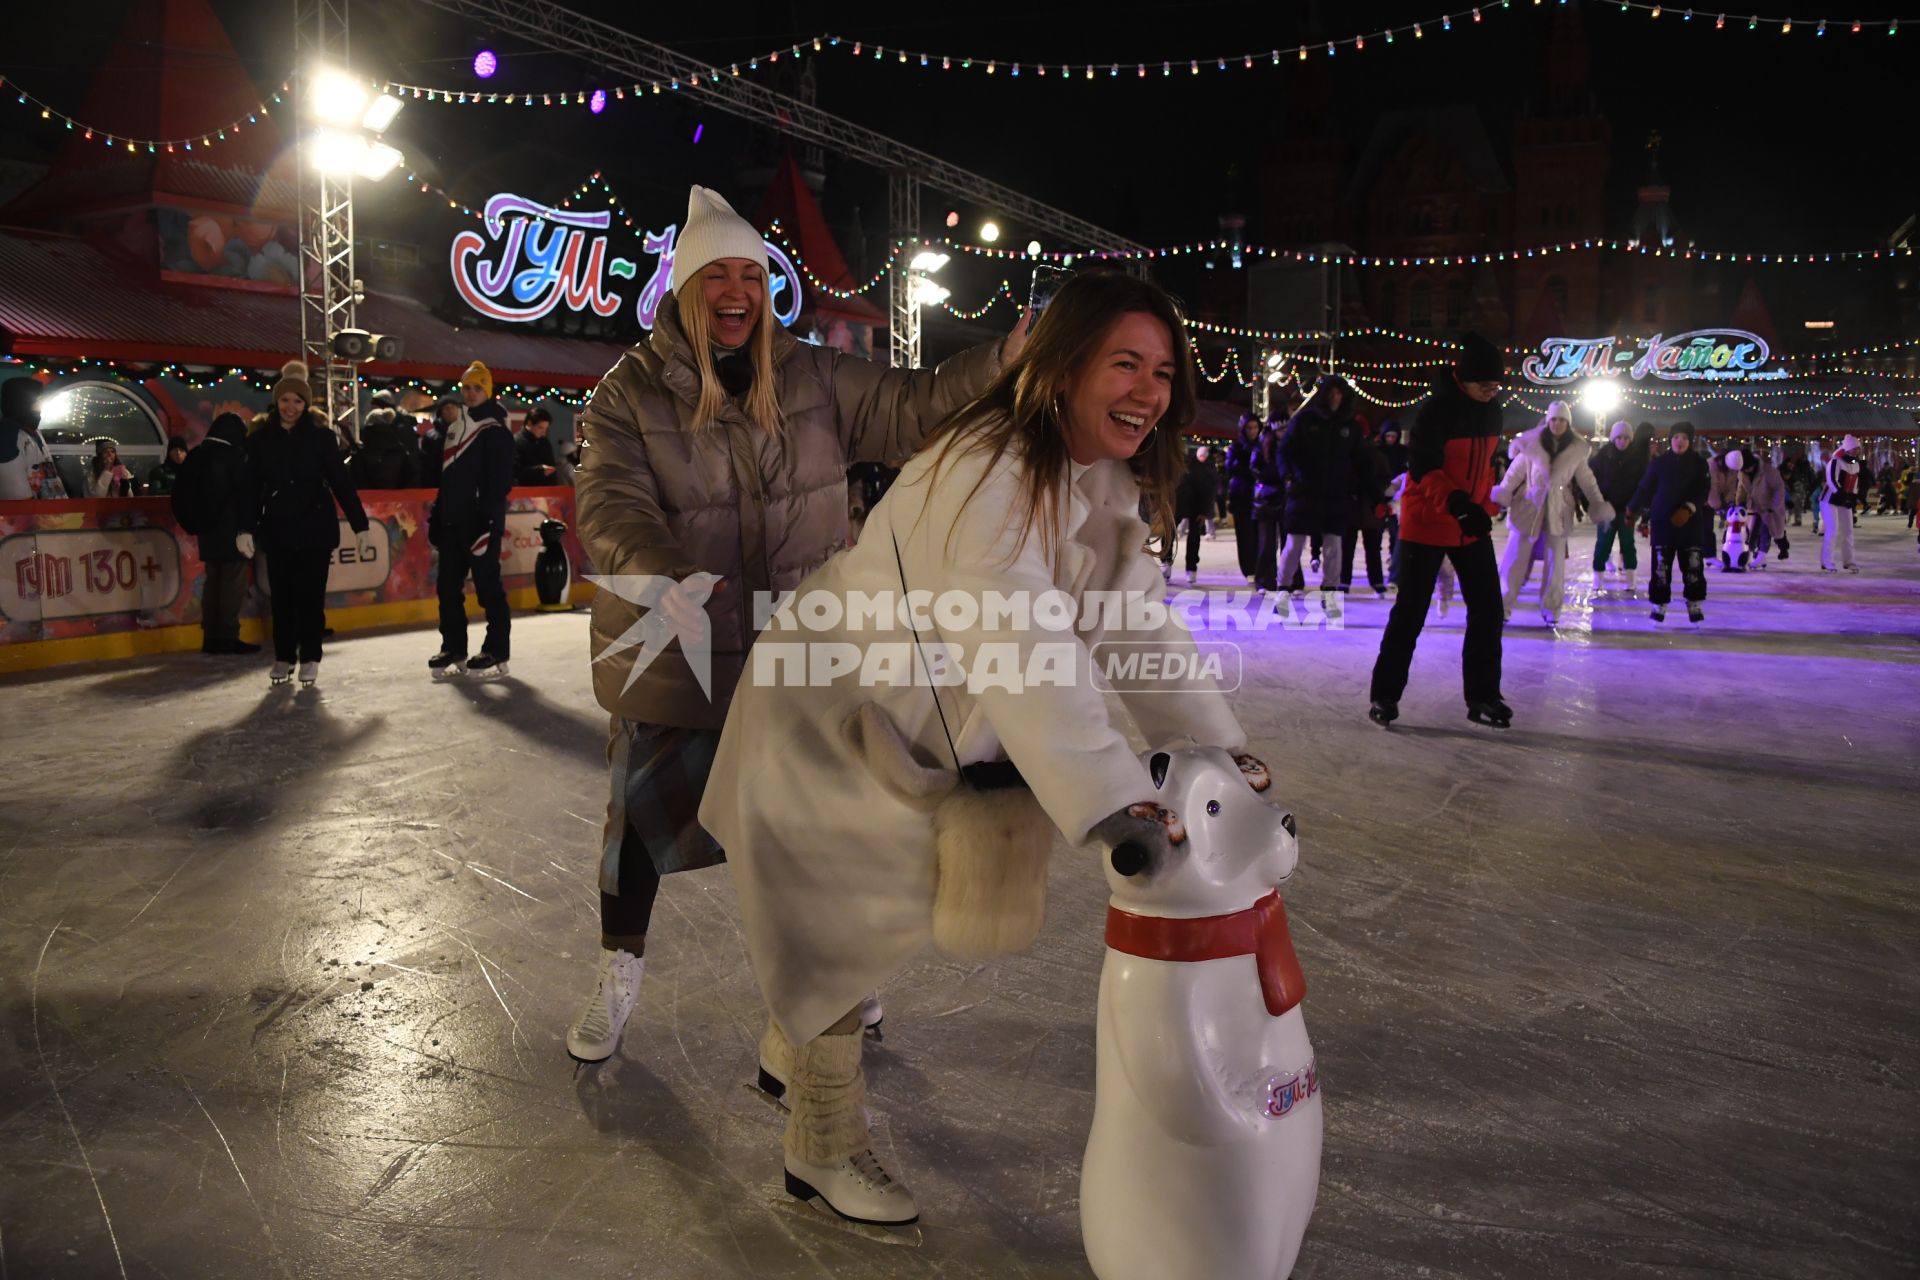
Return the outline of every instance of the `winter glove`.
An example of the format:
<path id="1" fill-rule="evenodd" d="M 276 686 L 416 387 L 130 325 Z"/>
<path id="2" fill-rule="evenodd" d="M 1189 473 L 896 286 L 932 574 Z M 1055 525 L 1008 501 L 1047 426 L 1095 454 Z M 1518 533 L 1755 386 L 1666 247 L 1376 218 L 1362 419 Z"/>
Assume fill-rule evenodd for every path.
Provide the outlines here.
<path id="1" fill-rule="evenodd" d="M 374 560 L 377 550 L 377 545 L 375 536 L 370 528 L 359 531 L 357 541 L 357 548 L 359 556 L 362 562 Z"/>
<path id="2" fill-rule="evenodd" d="M 256 547 L 254 535 L 247 532 L 241 532 L 235 535 L 236 550 L 243 560 L 252 560 L 256 553 Z"/>
<path id="3" fill-rule="evenodd" d="M 1685 527 L 1694 514 L 1694 507 L 1689 503 L 1676 509 L 1670 517 L 1670 522 L 1675 528 Z"/>
<path id="4" fill-rule="evenodd" d="M 1234 760 L 1251 789 L 1257 793 L 1267 791 L 1271 785 L 1271 776 L 1267 764 L 1255 757 L 1243 753 L 1234 755 Z"/>
<path id="5" fill-rule="evenodd" d="M 1133 876 L 1164 866 L 1171 860 L 1173 847 L 1185 842 L 1186 832 L 1177 815 L 1151 802 L 1143 802 L 1128 806 L 1104 819 L 1093 828 L 1089 835 L 1095 842 L 1109 849 L 1111 865 L 1122 875 Z"/>
<path id="6" fill-rule="evenodd" d="M 1492 520 L 1483 507 L 1472 500 L 1469 494 L 1462 490 L 1454 490 L 1448 496 L 1446 506 L 1448 513 L 1455 518 L 1463 534 L 1471 537 L 1488 535 L 1492 528 Z"/>

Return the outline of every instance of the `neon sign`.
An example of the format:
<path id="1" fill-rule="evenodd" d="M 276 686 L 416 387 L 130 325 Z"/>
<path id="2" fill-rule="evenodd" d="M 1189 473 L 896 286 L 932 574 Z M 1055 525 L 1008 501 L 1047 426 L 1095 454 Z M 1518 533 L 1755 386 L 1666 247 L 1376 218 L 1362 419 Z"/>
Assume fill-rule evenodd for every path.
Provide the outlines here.
<path id="1" fill-rule="evenodd" d="M 481 230 L 465 229 L 453 238 L 449 260 L 455 287 L 463 301 L 484 318 L 524 324 L 542 319 L 559 307 L 609 318 L 621 309 L 624 299 L 608 278 L 638 279 L 642 268 L 634 259 L 610 255 L 611 211 L 589 212 L 555 208 L 502 192 L 486 202 Z M 677 223 L 642 235 L 642 252 L 656 259 L 635 303 L 635 319 L 642 329 L 652 330 L 660 306 L 670 292 Z M 781 248 L 768 242 L 768 288 L 775 317 L 784 327 L 796 322 L 804 300 L 799 273 Z"/>
<path id="2" fill-rule="evenodd" d="M 1522 375 L 1536 385 L 1555 386 L 1593 377 L 1610 377 L 1626 372 L 1638 381 L 1650 377 L 1668 381 L 1749 381 L 1785 378 L 1787 370 L 1765 370 L 1771 352 L 1764 338 L 1745 330 L 1696 330 L 1670 337 L 1658 334 L 1644 340 L 1552 338 L 1542 341 L 1539 353 L 1523 360 Z"/>

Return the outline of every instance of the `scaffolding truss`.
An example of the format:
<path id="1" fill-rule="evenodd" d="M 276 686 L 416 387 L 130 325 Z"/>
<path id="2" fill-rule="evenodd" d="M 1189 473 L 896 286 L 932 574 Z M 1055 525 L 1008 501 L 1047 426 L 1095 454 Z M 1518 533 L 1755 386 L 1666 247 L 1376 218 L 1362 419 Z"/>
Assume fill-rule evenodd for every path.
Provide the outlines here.
<path id="1" fill-rule="evenodd" d="M 325 388 L 319 394 L 333 426 L 349 441 L 357 441 L 358 394 L 356 365 L 334 357 L 331 338 L 341 330 L 355 328 L 360 285 L 355 272 L 352 176 L 322 173 L 315 167 L 310 150 L 315 131 L 306 99 L 313 75 L 321 67 L 347 68 L 349 43 L 347 0 L 294 0 L 295 69 L 292 81 L 299 209 L 301 350 L 314 386 Z"/>

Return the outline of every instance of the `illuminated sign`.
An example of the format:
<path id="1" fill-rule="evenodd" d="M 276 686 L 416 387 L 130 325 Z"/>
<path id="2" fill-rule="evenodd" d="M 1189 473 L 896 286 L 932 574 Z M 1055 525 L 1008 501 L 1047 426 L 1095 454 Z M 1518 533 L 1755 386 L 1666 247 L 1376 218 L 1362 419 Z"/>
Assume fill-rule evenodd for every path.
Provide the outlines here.
<path id="1" fill-rule="evenodd" d="M 609 277 L 635 281 L 641 277 L 641 262 L 610 254 L 611 211 L 591 212 L 553 208 L 506 192 L 493 196 L 485 206 L 481 230 L 464 230 L 454 237 L 450 255 L 451 274 L 462 300 L 481 316 L 498 321 L 524 323 L 540 320 L 559 307 L 609 318 L 623 307 L 623 294 L 612 286 Z M 643 329 L 652 329 L 660 305 L 670 292 L 677 223 L 642 236 L 642 255 L 655 258 L 635 303 L 634 318 Z M 775 317 L 785 327 L 795 323 L 804 299 L 799 273 L 779 246 L 766 243 L 769 262 L 768 288 Z"/>
<path id="2" fill-rule="evenodd" d="M 1636 341 L 1610 337 L 1586 339 L 1550 338 L 1541 343 L 1539 354 L 1527 356 L 1521 365 L 1524 378 L 1537 385 L 1558 386 L 1584 379 L 1629 373 L 1636 381 L 1650 377 L 1670 381 L 1750 381 L 1786 378 L 1786 369 L 1764 370 L 1771 354 L 1768 344 L 1759 335 L 1746 331 L 1714 329 L 1686 332 L 1669 338 L 1662 335 Z"/>

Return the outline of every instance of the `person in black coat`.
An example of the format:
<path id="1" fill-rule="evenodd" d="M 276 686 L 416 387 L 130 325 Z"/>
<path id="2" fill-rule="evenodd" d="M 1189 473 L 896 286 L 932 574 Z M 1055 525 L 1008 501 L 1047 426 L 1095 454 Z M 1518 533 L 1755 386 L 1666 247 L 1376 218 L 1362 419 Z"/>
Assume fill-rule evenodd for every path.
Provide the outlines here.
<path id="1" fill-rule="evenodd" d="M 485 679 L 508 674 L 511 618 L 501 575 L 508 500 L 514 477 L 515 447 L 502 406 L 493 398 L 491 372 L 476 360 L 461 377 L 462 413 L 449 430 L 444 450 L 438 496 L 430 520 L 430 536 L 439 556 L 437 572 L 441 649 L 427 664 L 434 679 L 441 680 L 468 672 Z M 465 592 L 469 572 L 487 623 L 481 654 L 469 663 Z"/>
<path id="2" fill-rule="evenodd" d="M 1375 439 L 1363 439 L 1362 450 L 1369 470 L 1370 484 L 1355 493 L 1349 527 L 1359 536 L 1349 538 L 1343 547 L 1342 590 L 1351 590 L 1357 546 L 1364 546 L 1369 585 L 1378 596 L 1385 598 L 1388 579 L 1382 553 L 1382 539 L 1392 519 L 1391 507 L 1386 497 L 1392 481 L 1397 474 L 1382 442 Z"/>
<path id="3" fill-rule="evenodd" d="M 357 552 L 363 560 L 376 556 L 377 544 L 333 431 L 311 409 L 312 394 L 305 364 L 295 360 L 285 366 L 272 394 L 273 410 L 257 417 L 246 443 L 245 497 L 238 521 L 237 548 L 244 559 L 252 560 L 256 541 L 266 557 L 272 611 L 275 660 L 270 679 L 276 685 L 291 680 L 297 659 L 301 683 L 314 684 L 322 656 L 326 586 L 331 562 L 340 544 L 339 515 L 342 511 L 358 538 Z"/>
<path id="4" fill-rule="evenodd" d="M 419 478 L 420 487 L 437 489 L 440 483 L 445 442 L 454 424 L 459 421 L 464 406 L 458 398 L 446 398 L 434 406 L 434 416 L 428 430 L 420 436 L 421 464 Z"/>
<path id="5" fill-rule="evenodd" d="M 551 486 L 559 483 L 559 463 L 550 437 L 551 415 L 547 409 L 536 407 L 527 414 L 515 443 L 515 483 L 528 486 Z"/>
<path id="6" fill-rule="evenodd" d="M 363 490 L 411 489 L 420 485 L 420 446 L 414 420 L 397 412 L 389 395 L 383 392 L 373 396 L 361 427 L 361 447 L 351 460 L 350 469 L 357 487 Z"/>
<path id="7" fill-rule="evenodd" d="M 1624 570 L 1627 575 L 1627 595 L 1634 594 L 1638 562 L 1633 523 L 1623 514 L 1631 504 L 1651 460 L 1652 446 L 1652 427 L 1647 423 L 1644 434 L 1623 420 L 1612 425 L 1609 443 L 1592 451 L 1590 466 L 1603 497 L 1618 513 L 1613 521 L 1597 522 L 1592 568 L 1597 580 L 1605 569 L 1617 538 Z"/>
<path id="8" fill-rule="evenodd" d="M 1373 470 L 1355 414 L 1359 403 L 1349 384 L 1337 374 L 1322 374 L 1312 395 L 1288 423 L 1279 443 L 1280 467 L 1286 479 L 1285 523 L 1287 539 L 1278 569 L 1278 578 L 1290 581 L 1297 570 L 1311 535 L 1322 536 L 1322 587 L 1331 616 L 1339 613 L 1335 596 L 1341 585 L 1344 547 L 1356 499 L 1373 509 L 1385 501 L 1384 492 L 1373 484 Z"/>
<path id="9" fill-rule="evenodd" d="M 238 415 L 225 412 L 214 419 L 207 434 L 177 468 L 170 499 L 175 519 L 186 532 L 196 536 L 199 556 L 206 569 L 201 603 L 202 653 L 240 656 L 259 652 L 260 646 L 239 639 L 239 617 L 245 597 L 249 558 L 242 558 L 236 542 L 242 508 L 247 498 L 245 457 L 246 425 Z"/>
<path id="10" fill-rule="evenodd" d="M 1255 574 L 1257 588 L 1267 592 L 1278 592 L 1278 557 L 1284 534 L 1286 486 L 1279 455 L 1279 443 L 1282 432 L 1281 422 L 1270 421 L 1261 432 L 1254 447 L 1252 465 L 1254 485 L 1251 513 L 1258 531 Z"/>
<path id="11" fill-rule="evenodd" d="M 1259 562 L 1259 532 L 1253 513 L 1255 482 L 1254 467 L 1255 455 L 1261 432 L 1259 420 L 1249 414 L 1240 416 L 1237 438 L 1226 449 L 1225 474 L 1226 505 L 1235 533 L 1236 549 L 1240 571 L 1248 584 L 1254 583 Z"/>
<path id="12" fill-rule="evenodd" d="M 1692 448 L 1693 426 L 1683 421 L 1670 428 L 1668 450 L 1651 461 L 1630 501 L 1627 519 L 1638 513 L 1655 555 L 1648 591 L 1653 621 L 1663 621 L 1671 593 L 1672 572 L 1676 557 L 1680 560 L 1690 621 L 1698 622 L 1704 618 L 1701 602 L 1707 597 L 1703 558 L 1713 535 L 1713 522 L 1706 510 L 1711 486 L 1708 465 Z"/>
<path id="13" fill-rule="evenodd" d="M 1185 564 L 1188 584 L 1193 583 L 1197 575 L 1201 540 L 1209 520 L 1213 518 L 1218 504 L 1218 478 L 1212 466 L 1210 448 L 1202 444 L 1188 459 L 1187 471 L 1176 488 L 1174 503 L 1174 517 L 1177 524 L 1184 521 L 1187 527 Z M 1168 538 L 1163 553 L 1163 564 L 1171 565 L 1174 539 Z"/>

